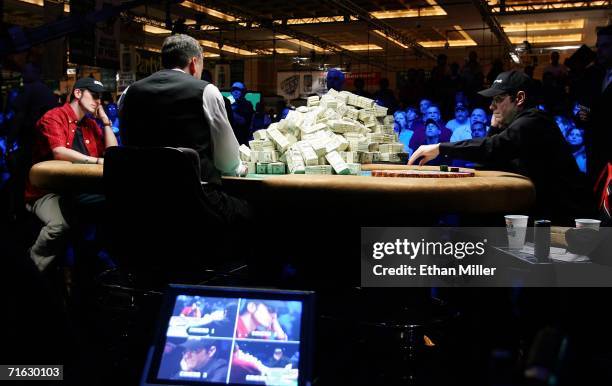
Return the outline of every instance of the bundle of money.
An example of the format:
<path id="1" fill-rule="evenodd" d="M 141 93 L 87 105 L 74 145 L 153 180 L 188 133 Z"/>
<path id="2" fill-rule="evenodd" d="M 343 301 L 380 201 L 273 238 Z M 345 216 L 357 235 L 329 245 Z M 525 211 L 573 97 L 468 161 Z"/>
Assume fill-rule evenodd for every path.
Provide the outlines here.
<path id="1" fill-rule="evenodd" d="M 360 175 L 361 173 L 361 164 L 359 163 L 347 163 L 347 168 L 348 166 L 351 175 Z"/>
<path id="2" fill-rule="evenodd" d="M 382 153 L 398 153 L 403 151 L 405 146 L 401 143 L 385 143 L 379 145 L 379 151 Z"/>
<path id="3" fill-rule="evenodd" d="M 251 150 L 246 145 L 242 144 L 239 148 L 240 157 L 241 161 L 243 161 L 247 162 L 251 160 Z"/>
<path id="4" fill-rule="evenodd" d="M 315 151 L 312 147 L 309 142 L 303 141 L 298 142 L 298 148 L 304 160 L 305 166 L 313 166 L 318 164 L 318 157 Z"/>
<path id="5" fill-rule="evenodd" d="M 387 107 L 383 107 L 375 104 L 374 106 L 375 114 L 376 117 L 384 117 L 387 115 L 387 111 L 388 111 Z"/>
<path id="6" fill-rule="evenodd" d="M 268 138 L 267 133 L 265 129 L 261 129 L 254 132 L 253 135 L 254 140 L 264 140 Z"/>
<path id="7" fill-rule="evenodd" d="M 306 166 L 305 169 L 305 174 L 320 174 L 331 175 L 333 170 L 331 165 L 318 165 L 314 166 Z"/>
<path id="8" fill-rule="evenodd" d="M 256 164 L 256 162 L 247 162 L 247 173 L 249 174 L 253 174 L 257 173 Z"/>
<path id="9" fill-rule="evenodd" d="M 350 169 L 340 156 L 337 151 L 332 151 L 327 153 L 326 157 L 325 157 L 336 173 L 342 175 L 346 174 L 350 174 Z"/>
<path id="10" fill-rule="evenodd" d="M 318 106 L 319 104 L 319 96 L 317 95 L 313 96 L 311 96 L 307 98 L 307 106 Z"/>
<path id="11" fill-rule="evenodd" d="M 267 174 L 267 163 L 263 163 L 259 162 L 256 165 L 256 173 L 259 174 Z"/>
<path id="12" fill-rule="evenodd" d="M 285 174 L 285 164 L 280 162 L 273 162 L 267 164 L 267 174 Z"/>

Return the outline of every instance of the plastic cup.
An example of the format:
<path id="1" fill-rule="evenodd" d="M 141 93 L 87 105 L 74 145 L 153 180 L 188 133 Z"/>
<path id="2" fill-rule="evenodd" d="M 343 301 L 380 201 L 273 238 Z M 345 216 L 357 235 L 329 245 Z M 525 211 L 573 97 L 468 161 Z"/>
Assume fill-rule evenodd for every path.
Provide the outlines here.
<path id="1" fill-rule="evenodd" d="M 600 220 L 592 219 L 575 219 L 575 227 L 578 228 L 588 228 L 596 230 L 599 230 L 601 221 Z"/>
<path id="2" fill-rule="evenodd" d="M 508 248 L 512 250 L 518 250 L 522 249 L 525 243 L 527 228 L 528 218 L 530 217 L 523 215 L 506 215 L 505 218 L 508 240 Z"/>

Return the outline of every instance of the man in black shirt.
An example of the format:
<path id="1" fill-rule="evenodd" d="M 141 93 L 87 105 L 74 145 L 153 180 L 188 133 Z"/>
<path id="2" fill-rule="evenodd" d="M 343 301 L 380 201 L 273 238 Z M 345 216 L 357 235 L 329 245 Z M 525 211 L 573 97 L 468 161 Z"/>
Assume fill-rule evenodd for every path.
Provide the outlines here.
<path id="1" fill-rule="evenodd" d="M 574 218 L 594 215 L 594 201 L 585 177 L 579 170 L 568 145 L 550 116 L 532 107 L 532 101 L 529 97 L 530 78 L 522 72 L 508 71 L 500 74 L 489 89 L 483 90 L 479 94 L 493 99 L 490 108 L 493 113 L 490 131 L 486 137 L 456 142 L 421 146 L 413 154 L 408 163 L 410 165 L 420 158 L 421 165 L 440 155 L 444 158 L 458 158 L 483 164 L 486 168 L 507 171 L 525 175 L 531 179 L 536 189 L 536 206 L 532 212 L 533 216 L 550 219 L 557 224 L 571 224 Z"/>

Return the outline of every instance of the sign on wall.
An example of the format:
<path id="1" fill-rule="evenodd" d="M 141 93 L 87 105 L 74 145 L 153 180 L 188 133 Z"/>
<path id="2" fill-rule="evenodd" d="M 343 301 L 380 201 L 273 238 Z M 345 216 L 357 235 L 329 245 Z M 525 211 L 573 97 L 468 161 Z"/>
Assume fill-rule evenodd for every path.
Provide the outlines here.
<path id="1" fill-rule="evenodd" d="M 279 72 L 277 75 L 277 94 L 284 97 L 286 100 L 290 100 L 300 98 L 305 98 L 310 95 L 315 94 L 321 95 L 327 90 L 325 72 L 319 71 L 299 71 L 301 72 L 290 71 L 286 72 Z"/>
<path id="2" fill-rule="evenodd" d="M 119 39 L 120 27 L 119 18 L 111 18 L 105 22 L 99 23 L 96 27 L 96 44 L 95 48 L 96 52 L 96 62 L 98 66 L 102 67 L 115 69 L 119 68 Z M 96 10 L 100 10 L 106 7 L 111 7 L 120 5 L 120 0 L 96 0 Z"/>

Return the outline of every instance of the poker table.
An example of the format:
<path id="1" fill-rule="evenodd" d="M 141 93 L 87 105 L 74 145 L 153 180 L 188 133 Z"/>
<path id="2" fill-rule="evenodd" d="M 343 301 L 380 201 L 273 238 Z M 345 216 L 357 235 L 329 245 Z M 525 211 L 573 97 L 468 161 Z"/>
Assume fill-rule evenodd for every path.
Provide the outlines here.
<path id="1" fill-rule="evenodd" d="M 335 215 L 342 217 L 350 213 L 362 212 L 375 213 L 380 217 L 391 216 L 395 217 L 425 213 L 490 214 L 526 212 L 535 201 L 535 191 L 532 182 L 527 177 L 505 172 L 464 169 L 460 171 L 472 171 L 475 176 L 462 178 L 429 178 L 375 177 L 371 175 L 372 170 L 439 170 L 438 167 L 426 166 L 425 167 L 387 164 L 362 164 L 362 175 L 310 175 L 298 174 L 276 175 L 250 175 L 246 177 L 223 177 L 223 187 L 227 192 L 255 203 L 268 213 L 276 212 L 280 214 L 302 209 L 314 209 L 324 217 Z M 102 182 L 103 166 L 92 164 L 76 164 L 66 161 L 53 160 L 39 163 L 33 166 L 30 172 L 30 180 L 34 186 L 51 191 L 102 192 Z"/>

